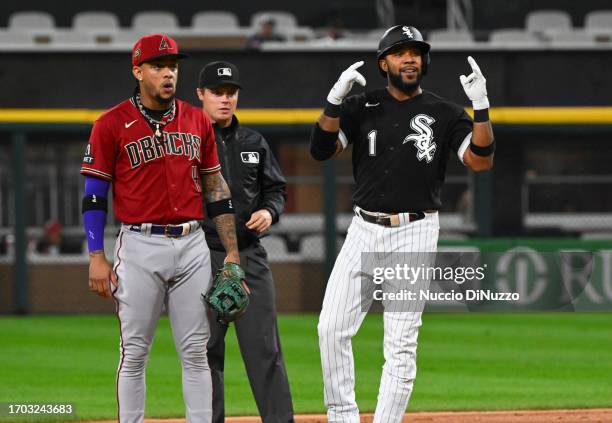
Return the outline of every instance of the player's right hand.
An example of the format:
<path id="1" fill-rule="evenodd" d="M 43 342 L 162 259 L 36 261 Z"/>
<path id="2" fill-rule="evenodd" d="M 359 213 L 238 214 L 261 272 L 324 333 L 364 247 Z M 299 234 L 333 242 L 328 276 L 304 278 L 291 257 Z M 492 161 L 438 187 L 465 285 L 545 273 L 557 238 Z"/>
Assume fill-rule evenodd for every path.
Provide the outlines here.
<path id="1" fill-rule="evenodd" d="M 89 277 L 89 286 L 90 290 L 100 296 L 107 298 L 111 298 L 111 283 L 116 287 L 118 283 L 118 279 L 116 274 L 114 273 L 110 264 L 107 260 L 104 254 L 94 254 L 90 256 Z"/>
<path id="2" fill-rule="evenodd" d="M 327 101 L 335 105 L 340 105 L 352 88 L 354 83 L 356 82 L 363 86 L 366 86 L 366 81 L 363 75 L 359 73 L 356 69 L 360 67 L 364 64 L 364 61 L 360 61 L 353 64 L 342 73 L 337 81 L 332 88 L 327 97 Z"/>

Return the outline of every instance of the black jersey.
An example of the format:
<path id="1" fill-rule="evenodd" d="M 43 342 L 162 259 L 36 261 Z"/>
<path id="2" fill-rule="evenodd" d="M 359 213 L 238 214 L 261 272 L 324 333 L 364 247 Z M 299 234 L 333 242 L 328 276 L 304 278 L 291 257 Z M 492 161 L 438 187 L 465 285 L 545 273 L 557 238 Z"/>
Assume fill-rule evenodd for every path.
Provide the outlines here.
<path id="1" fill-rule="evenodd" d="M 433 209 L 439 209 L 441 205 L 440 194 L 451 150 L 456 154 L 464 141 L 469 142 L 473 124 L 471 119 L 462 107 L 427 91 L 404 101 L 399 101 L 390 95 L 385 88 L 349 97 L 342 103 L 339 138 L 344 145 L 352 144 L 353 175 L 356 183 L 353 202 L 363 209 L 375 212 L 397 213 Z"/>

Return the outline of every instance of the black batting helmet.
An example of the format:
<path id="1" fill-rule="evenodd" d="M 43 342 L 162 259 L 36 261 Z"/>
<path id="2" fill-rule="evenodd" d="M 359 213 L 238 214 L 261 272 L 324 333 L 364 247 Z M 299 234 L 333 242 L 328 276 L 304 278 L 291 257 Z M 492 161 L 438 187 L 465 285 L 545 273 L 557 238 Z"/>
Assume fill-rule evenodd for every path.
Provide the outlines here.
<path id="1" fill-rule="evenodd" d="M 380 67 L 379 60 L 383 58 L 391 49 L 399 45 L 406 44 L 413 44 L 421 51 L 422 59 L 422 73 L 426 75 L 430 60 L 430 44 L 424 41 L 423 37 L 419 30 L 411 26 L 401 25 L 397 25 L 390 28 L 384 33 L 379 42 L 377 53 L 377 62 L 379 70 L 384 77 L 386 77 L 386 72 Z"/>

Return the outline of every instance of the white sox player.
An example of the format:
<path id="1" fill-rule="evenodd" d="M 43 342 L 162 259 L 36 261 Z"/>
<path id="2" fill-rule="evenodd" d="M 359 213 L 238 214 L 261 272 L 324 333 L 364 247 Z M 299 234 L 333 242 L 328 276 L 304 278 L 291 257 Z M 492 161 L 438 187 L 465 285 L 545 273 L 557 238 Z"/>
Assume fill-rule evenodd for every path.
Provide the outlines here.
<path id="1" fill-rule="evenodd" d="M 357 70 L 364 62 L 357 62 L 344 71 L 328 95 L 325 109 L 314 128 L 311 137 L 311 155 L 318 160 L 325 160 L 333 157 L 352 145 L 353 172 L 356 184 L 353 198 L 355 214 L 327 285 L 318 328 L 324 383 L 324 396 L 330 422 L 359 423 L 359 412 L 355 399 L 355 379 L 351 340 L 359 328 L 373 299 L 362 292 L 362 252 L 407 253 L 436 251 L 439 227 L 437 210 L 441 207 L 440 194 L 448 158 L 454 153 L 462 163 L 473 171 L 483 171 L 492 168 L 494 147 L 492 127 L 488 115 L 489 106 L 485 79 L 474 59 L 467 58 L 473 72 L 468 76 L 461 76 L 460 81 L 475 110 L 474 122 L 460 106 L 422 89 L 420 83 L 428 68 L 430 46 L 415 27 L 398 25 L 387 30 L 380 41 L 377 56 L 379 70 L 386 80 L 386 88 L 346 97 L 355 82 L 365 87 L 366 80 Z M 386 307 L 384 315 L 384 363 L 374 419 L 375 423 L 401 422 L 411 394 L 416 373 L 416 352 L 418 331 L 421 324 L 421 312 L 393 311 Z"/>

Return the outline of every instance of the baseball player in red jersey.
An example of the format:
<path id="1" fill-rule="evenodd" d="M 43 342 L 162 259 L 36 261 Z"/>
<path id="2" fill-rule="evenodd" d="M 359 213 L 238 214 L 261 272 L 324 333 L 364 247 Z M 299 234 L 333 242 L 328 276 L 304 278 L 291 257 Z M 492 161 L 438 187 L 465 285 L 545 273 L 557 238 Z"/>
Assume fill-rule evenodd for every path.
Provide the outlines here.
<path id="1" fill-rule="evenodd" d="M 120 361 L 117 376 L 118 417 L 121 423 L 142 422 L 144 417 L 145 389 L 145 365 L 162 307 L 167 309 L 177 350 L 182 363 L 182 383 L 187 422 L 211 422 L 212 404 L 211 378 L 206 353 L 206 346 L 210 332 L 206 309 L 199 296 L 211 286 L 210 255 L 199 220 L 203 218 L 202 194 L 206 202 L 207 214 L 214 220 L 227 254 L 226 261 L 239 263 L 234 218 L 229 189 L 221 174 L 212 126 L 201 110 L 174 98 L 178 74 L 178 59 L 182 57 L 174 40 L 162 33 L 139 38 L 132 51 L 132 73 L 139 83 L 133 96 L 103 114 L 94 124 L 81 169 L 85 177 L 85 196 L 83 200 L 83 216 L 90 254 L 89 285 L 92 291 L 104 297 L 113 296 L 120 325 Z M 116 218 L 123 224 L 114 251 L 114 264 L 112 269 L 105 256 L 102 243 L 106 213 L 108 187 L 113 186 L 113 204 Z"/>

